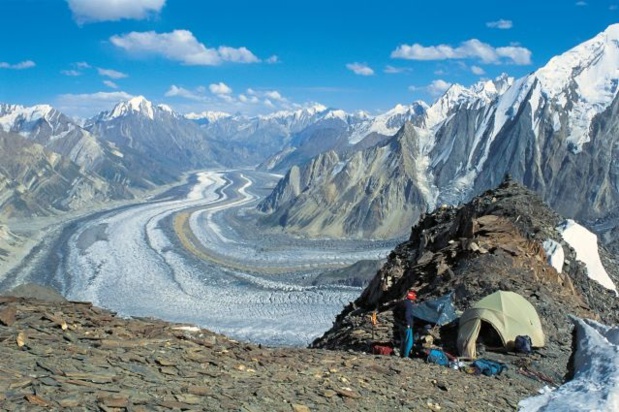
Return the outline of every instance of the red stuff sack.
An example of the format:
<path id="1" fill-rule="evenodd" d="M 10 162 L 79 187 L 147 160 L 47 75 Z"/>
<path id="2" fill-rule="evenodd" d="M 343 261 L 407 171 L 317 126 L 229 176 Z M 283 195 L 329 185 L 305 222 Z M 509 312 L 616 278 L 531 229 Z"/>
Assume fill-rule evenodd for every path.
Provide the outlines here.
<path id="1" fill-rule="evenodd" d="M 378 343 L 373 343 L 371 346 L 372 354 L 379 355 L 393 355 L 394 351 L 393 347 L 389 346 L 389 344 L 388 343 L 384 343 L 376 342 Z"/>

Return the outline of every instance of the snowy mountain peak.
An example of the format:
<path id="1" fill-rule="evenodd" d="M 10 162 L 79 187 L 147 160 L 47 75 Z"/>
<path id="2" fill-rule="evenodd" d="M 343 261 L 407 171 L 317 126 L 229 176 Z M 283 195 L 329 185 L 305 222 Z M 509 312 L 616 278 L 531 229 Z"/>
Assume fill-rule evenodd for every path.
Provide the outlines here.
<path id="1" fill-rule="evenodd" d="M 192 112 L 185 115 L 185 118 L 196 121 L 205 121 L 209 123 L 215 122 L 219 120 L 232 117 L 230 113 L 218 111 L 205 111 L 200 113 L 196 113 Z"/>
<path id="2" fill-rule="evenodd" d="M 142 96 L 137 96 L 125 102 L 122 102 L 116 105 L 112 111 L 107 117 L 108 120 L 115 119 L 113 118 L 123 117 L 131 113 L 137 113 L 154 120 L 154 109 L 152 103 Z"/>
<path id="3" fill-rule="evenodd" d="M 48 120 L 60 114 L 52 106 L 44 104 L 28 107 L 17 105 L 0 104 L 0 128 L 5 131 L 9 131 L 18 129 L 22 131 L 29 128 L 28 124 L 32 125 L 40 119 L 44 119 Z"/>
<path id="4" fill-rule="evenodd" d="M 314 105 L 307 107 L 302 108 L 295 111 L 291 111 L 285 110 L 274 112 L 270 114 L 258 117 L 264 120 L 279 119 L 285 119 L 289 118 L 298 119 L 310 117 L 314 116 L 327 110 L 327 107 L 321 104 L 314 104 Z"/>
<path id="5" fill-rule="evenodd" d="M 593 117 L 607 108 L 617 95 L 619 83 L 619 24 L 615 24 L 608 27 L 604 32 L 560 55 L 552 58 L 545 66 L 533 73 L 533 79 L 538 80 L 541 88 L 541 94 L 548 97 L 554 104 L 569 111 L 571 121 L 568 127 L 569 134 L 568 139 L 575 147 L 578 152 L 583 144 L 589 141 L 589 126 Z"/>
<path id="6" fill-rule="evenodd" d="M 172 114 L 175 114 L 174 110 L 169 106 L 165 104 L 160 104 L 156 107 L 162 111 Z"/>

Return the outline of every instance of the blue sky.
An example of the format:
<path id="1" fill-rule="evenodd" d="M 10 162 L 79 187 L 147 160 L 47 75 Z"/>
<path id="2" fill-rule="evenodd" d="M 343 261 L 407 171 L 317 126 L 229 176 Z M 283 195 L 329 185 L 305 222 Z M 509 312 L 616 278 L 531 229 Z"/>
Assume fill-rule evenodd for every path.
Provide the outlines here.
<path id="1" fill-rule="evenodd" d="M 27 105 L 48 103 L 73 116 L 88 116 L 113 107 L 118 101 L 141 95 L 156 103 L 164 103 L 182 113 L 212 110 L 253 114 L 301 107 L 315 102 L 349 111 L 363 110 L 374 113 L 420 99 L 430 103 L 452 82 L 468 86 L 481 79 L 493 78 L 504 72 L 518 78 L 544 65 L 552 57 L 592 37 L 619 20 L 619 0 L 489 1 L 332 1 L 280 1 L 134 0 L 0 0 L 0 102 Z"/>

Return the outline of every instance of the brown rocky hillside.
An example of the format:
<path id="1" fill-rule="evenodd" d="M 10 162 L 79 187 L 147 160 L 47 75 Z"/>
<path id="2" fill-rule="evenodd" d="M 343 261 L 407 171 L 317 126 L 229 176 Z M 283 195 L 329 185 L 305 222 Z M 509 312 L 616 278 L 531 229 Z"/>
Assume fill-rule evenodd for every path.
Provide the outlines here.
<path id="1" fill-rule="evenodd" d="M 463 311 L 482 298 L 498 290 L 512 291 L 520 294 L 530 301 L 539 313 L 547 340 L 546 347 L 527 360 L 529 368 L 552 378 L 554 382 L 562 382 L 568 374 L 568 363 L 572 350 L 572 325 L 568 315 L 590 318 L 614 325 L 619 322 L 619 303 L 613 293 L 588 278 L 583 264 L 577 260 L 574 251 L 555 229 L 563 219 L 551 210 L 531 191 L 507 179 L 499 188 L 487 192 L 458 208 L 444 207 L 425 217 L 413 228 L 409 241 L 400 244 L 390 255 L 387 262 L 356 301 L 348 305 L 337 318 L 332 328 L 312 344 L 317 348 L 344 349 L 368 351 L 370 341 L 389 341 L 394 337 L 393 304 L 403 298 L 410 287 L 417 290 L 420 301 L 436 298 L 452 291 L 456 308 Z M 561 275 L 549 265 L 542 244 L 546 239 L 552 239 L 562 244 L 566 257 Z M 438 330 L 435 342 L 449 352 L 456 354 L 457 321 Z M 601 247 L 602 262 L 615 284 L 619 284 L 616 261 Z M 510 363 L 523 360 L 512 354 L 493 354 L 488 351 L 487 356 Z M 376 309 L 378 322 L 374 327 L 369 318 Z"/>

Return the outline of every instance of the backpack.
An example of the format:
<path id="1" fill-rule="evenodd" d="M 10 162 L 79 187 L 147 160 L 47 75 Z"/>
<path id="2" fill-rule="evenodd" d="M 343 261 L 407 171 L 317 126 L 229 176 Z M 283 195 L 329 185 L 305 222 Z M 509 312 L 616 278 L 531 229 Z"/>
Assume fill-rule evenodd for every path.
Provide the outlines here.
<path id="1" fill-rule="evenodd" d="M 515 346 L 515 351 L 519 353 L 530 354 L 532 351 L 532 345 L 531 338 L 527 335 L 517 335 L 514 342 Z"/>
<path id="2" fill-rule="evenodd" d="M 472 366 L 476 368 L 478 372 L 484 375 L 489 376 L 500 375 L 503 371 L 507 369 L 506 365 L 502 363 L 486 359 L 478 359 L 473 362 Z"/>
<path id="3" fill-rule="evenodd" d="M 426 361 L 429 363 L 434 363 L 443 366 L 448 366 L 449 364 L 449 360 L 447 356 L 442 350 L 438 349 L 430 349 L 427 356 Z"/>

